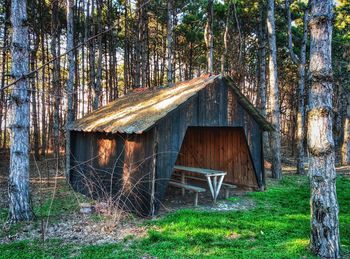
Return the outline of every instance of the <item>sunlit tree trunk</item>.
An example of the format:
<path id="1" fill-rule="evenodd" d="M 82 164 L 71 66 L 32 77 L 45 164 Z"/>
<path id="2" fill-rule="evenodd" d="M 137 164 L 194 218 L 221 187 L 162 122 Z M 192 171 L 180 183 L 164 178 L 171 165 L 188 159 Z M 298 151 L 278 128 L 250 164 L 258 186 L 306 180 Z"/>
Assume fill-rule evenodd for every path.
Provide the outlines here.
<path id="1" fill-rule="evenodd" d="M 141 70 L 141 83 L 142 87 L 146 87 L 149 86 L 148 73 L 149 75 L 149 66 L 148 59 L 149 61 L 148 50 L 148 1 L 146 0 L 142 0 L 141 9 L 141 24 L 140 22 L 141 30 L 141 39 L 141 65 L 142 63 Z"/>
<path id="2" fill-rule="evenodd" d="M 342 165 L 350 165 L 350 93 L 347 93 L 347 107 L 344 125 L 344 132 L 342 148 Z"/>
<path id="3" fill-rule="evenodd" d="M 209 74 L 213 74 L 213 0 L 208 0 L 207 11 L 207 20 L 205 28 L 205 32 L 204 36 L 207 49 L 207 71 Z"/>
<path id="4" fill-rule="evenodd" d="M 28 80 L 26 78 L 18 81 L 15 85 L 11 95 L 11 108 L 12 112 L 10 128 L 11 132 L 10 164 L 9 187 L 9 204 L 10 222 L 14 222 L 32 219 L 32 213 L 29 196 L 29 149 L 30 145 L 29 140 L 29 121 L 30 117 L 29 112 Z M 14 80 L 18 80 L 29 72 L 29 49 L 27 19 L 27 4 L 25 0 L 12 0 L 11 11 L 11 21 L 13 30 L 12 37 L 12 69 L 11 73 Z"/>
<path id="5" fill-rule="evenodd" d="M 168 0 L 167 7 L 167 15 L 168 13 L 167 22 L 167 80 L 170 85 L 173 81 L 173 70 L 172 66 L 173 58 L 173 21 L 174 23 L 173 14 L 174 10 L 173 9 L 173 0 Z"/>
<path id="6" fill-rule="evenodd" d="M 129 25 L 129 0 L 125 0 L 124 5 L 125 12 L 124 15 L 124 34 L 125 32 L 124 39 L 124 94 L 126 94 L 128 89 L 130 86 L 130 76 L 129 78 L 130 73 L 129 56 L 130 48 L 130 44 Z"/>
<path id="7" fill-rule="evenodd" d="M 229 4 L 227 8 L 227 16 L 226 18 L 225 29 L 223 37 L 224 49 L 221 58 L 221 74 L 224 75 L 225 75 L 226 71 L 226 62 L 228 50 L 228 43 L 229 31 L 230 25 L 229 27 L 231 16 L 231 4 Z"/>
<path id="8" fill-rule="evenodd" d="M 333 78 L 331 49 L 332 33 L 332 0 L 311 0 L 311 18 L 309 22 L 310 34 L 310 71 L 311 87 L 309 95 L 308 129 L 309 171 L 311 191 L 311 250 L 318 256 L 322 258 L 340 258 L 339 230 L 338 215 L 339 210 L 337 201 L 336 188 L 335 154 L 334 149 L 332 111 Z"/>
<path id="9" fill-rule="evenodd" d="M 2 53 L 1 66 L 1 75 L 0 88 L 3 88 L 5 85 L 6 70 L 7 58 L 7 45 L 8 35 L 9 23 L 7 22 L 9 17 L 9 11 L 10 7 L 9 4 L 10 0 L 5 0 L 3 4 L 4 18 L 4 22 L 3 37 L 2 41 L 3 43 L 1 53 Z M 5 95 L 5 91 L 1 91 L 0 94 L 0 146 L 2 142 L 1 140 L 5 141 L 5 137 L 6 127 L 4 127 L 4 137 L 2 140 L 2 131 L 3 127 L 2 126 L 6 119 L 6 116 L 4 116 L 6 102 Z"/>
<path id="10" fill-rule="evenodd" d="M 266 43 L 267 45 L 266 38 L 266 14 L 264 10 L 266 10 L 266 6 L 263 1 L 260 1 L 259 6 L 259 17 L 258 36 L 258 40 L 259 48 L 258 52 L 259 64 L 259 77 L 258 81 L 259 85 L 258 91 L 259 97 L 260 111 L 265 118 L 267 115 L 267 102 L 266 71 Z M 266 154 L 269 150 L 268 132 L 263 132 L 263 143 L 265 152 Z"/>
<path id="11" fill-rule="evenodd" d="M 32 110 L 31 115 L 32 119 L 33 127 L 34 153 L 35 159 L 39 160 L 39 134 L 38 119 L 37 104 L 37 100 L 36 95 L 37 97 L 36 83 L 36 79 L 38 78 L 34 77 L 30 79 L 31 83 L 31 87 L 32 91 L 31 90 Z M 39 46 L 39 40 L 38 36 L 34 34 L 33 37 L 33 48 L 31 52 L 30 59 L 30 69 L 33 70 L 36 68 L 35 62 L 36 60 L 37 53 Z"/>
<path id="12" fill-rule="evenodd" d="M 288 46 L 290 55 L 292 60 L 298 67 L 299 80 L 298 81 L 298 103 L 297 126 L 297 174 L 304 174 L 304 158 L 305 154 L 304 149 L 305 127 L 305 100 L 304 102 L 305 94 L 305 78 L 306 56 L 306 48 L 308 36 L 308 7 L 304 9 L 303 28 L 303 35 L 300 54 L 299 58 L 293 51 L 292 31 L 292 27 L 290 5 L 290 0 L 286 0 L 287 17 L 288 33 Z"/>
<path id="13" fill-rule="evenodd" d="M 96 78 L 95 81 L 93 85 L 93 95 L 92 106 L 94 110 L 98 108 L 100 105 L 101 94 L 102 94 L 101 90 L 102 86 L 101 87 L 102 75 L 102 35 L 101 35 L 97 37 L 98 47 L 97 68 Z M 100 34 L 102 31 L 102 4 L 102 0 L 97 0 L 96 4 L 97 10 L 97 23 L 98 29 L 97 33 Z"/>
<path id="14" fill-rule="evenodd" d="M 278 70 L 277 63 L 276 33 L 275 28 L 274 0 L 268 0 L 268 15 L 267 19 L 268 37 L 270 51 L 269 54 L 269 76 L 270 92 L 271 114 L 271 121 L 275 131 L 270 133 L 271 150 L 272 156 L 272 174 L 273 178 L 280 179 L 282 178 L 281 165 L 281 142 L 280 119 L 280 114 L 279 91 L 277 71 Z"/>

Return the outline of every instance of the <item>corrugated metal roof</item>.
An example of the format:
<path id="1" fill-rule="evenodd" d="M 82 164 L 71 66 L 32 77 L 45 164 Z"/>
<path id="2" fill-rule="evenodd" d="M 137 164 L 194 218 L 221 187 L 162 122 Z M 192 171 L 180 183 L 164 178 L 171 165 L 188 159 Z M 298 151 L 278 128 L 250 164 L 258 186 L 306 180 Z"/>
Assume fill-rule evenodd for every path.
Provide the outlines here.
<path id="1" fill-rule="evenodd" d="M 215 81 L 219 75 L 209 77 L 208 74 L 185 82 L 178 83 L 171 87 L 152 89 L 145 91 L 131 93 L 124 96 L 91 113 L 84 117 L 75 121 L 71 129 L 77 131 L 93 132 L 124 133 L 142 133 L 152 126 L 160 119 L 193 96 L 199 91 Z"/>
<path id="2" fill-rule="evenodd" d="M 209 76 L 206 75 L 187 81 L 179 83 L 173 86 L 142 91 L 137 90 L 120 98 L 93 112 L 82 118 L 75 121 L 71 129 L 75 131 L 119 133 L 142 133 L 154 125 L 158 121 L 198 92 L 221 77 L 221 75 Z M 226 83 L 233 88 L 235 94 L 239 97 L 238 100 L 243 107 L 248 111 L 265 130 L 274 130 L 271 125 L 238 89 L 230 78 L 225 78 Z"/>

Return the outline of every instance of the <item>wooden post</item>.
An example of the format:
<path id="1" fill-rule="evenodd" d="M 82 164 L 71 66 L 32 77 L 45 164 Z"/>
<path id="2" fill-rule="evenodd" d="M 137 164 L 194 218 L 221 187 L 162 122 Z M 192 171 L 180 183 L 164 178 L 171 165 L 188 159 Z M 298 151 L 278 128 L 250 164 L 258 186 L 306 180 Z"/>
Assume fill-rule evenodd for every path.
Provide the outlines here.
<path id="1" fill-rule="evenodd" d="M 183 172 L 181 172 L 181 183 L 184 184 L 185 184 L 185 173 Z M 185 190 L 186 189 L 182 188 L 182 196 L 186 195 L 185 194 Z"/>
<path id="2" fill-rule="evenodd" d="M 198 192 L 195 192 L 195 199 L 194 206 L 198 206 L 198 194 L 199 196 Z"/>

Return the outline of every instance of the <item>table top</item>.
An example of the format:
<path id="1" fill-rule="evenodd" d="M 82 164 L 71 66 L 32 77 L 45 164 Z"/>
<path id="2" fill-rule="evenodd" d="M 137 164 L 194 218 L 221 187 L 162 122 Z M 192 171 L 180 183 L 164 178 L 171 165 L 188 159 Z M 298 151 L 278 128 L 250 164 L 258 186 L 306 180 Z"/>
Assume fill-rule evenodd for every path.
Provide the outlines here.
<path id="1" fill-rule="evenodd" d="M 175 169 L 185 171 L 192 172 L 200 174 L 207 176 L 216 176 L 224 175 L 228 174 L 224 171 L 210 169 L 200 168 L 191 167 L 175 165 L 174 168 Z"/>

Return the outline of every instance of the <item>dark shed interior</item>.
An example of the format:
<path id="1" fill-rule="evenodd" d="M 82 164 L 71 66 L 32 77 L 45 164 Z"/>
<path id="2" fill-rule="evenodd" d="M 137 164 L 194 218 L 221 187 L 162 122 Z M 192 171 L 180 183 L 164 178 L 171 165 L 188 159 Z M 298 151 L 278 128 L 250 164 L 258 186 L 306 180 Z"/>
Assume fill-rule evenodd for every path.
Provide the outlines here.
<path id="1" fill-rule="evenodd" d="M 74 189 L 96 199 L 110 198 L 117 201 L 119 206 L 146 216 L 156 214 L 164 195 L 175 164 L 188 166 L 222 170 L 228 172 L 224 182 L 261 189 L 265 185 L 264 178 L 262 136 L 263 131 L 271 131 L 272 127 L 239 90 L 231 79 L 219 76 L 204 76 L 169 87 L 154 89 L 128 94 L 75 122 L 71 130 L 71 148 L 69 180 Z"/>

